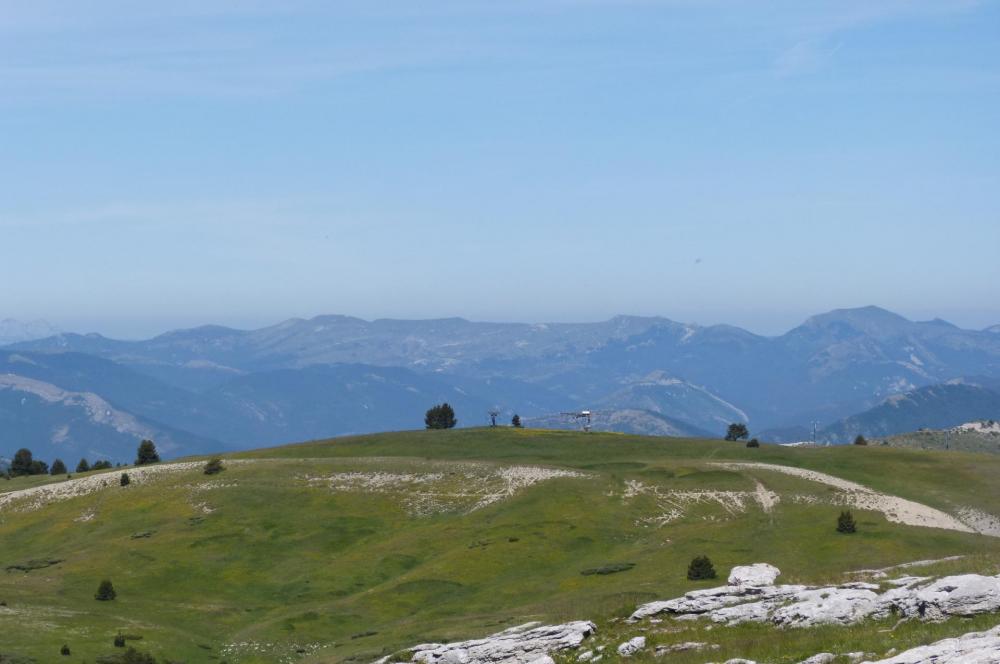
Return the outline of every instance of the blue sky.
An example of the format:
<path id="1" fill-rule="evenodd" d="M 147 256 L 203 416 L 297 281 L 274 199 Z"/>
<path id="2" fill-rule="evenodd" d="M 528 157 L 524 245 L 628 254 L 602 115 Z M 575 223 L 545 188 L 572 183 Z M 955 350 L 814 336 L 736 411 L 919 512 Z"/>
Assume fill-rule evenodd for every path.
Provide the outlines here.
<path id="1" fill-rule="evenodd" d="M 917 319 L 940 316 L 971 328 L 1000 323 L 1000 10 L 997 2 L 862 1 L 568 0 L 429 2 L 61 2 L 0 2 L 0 317 L 44 318 L 70 329 L 133 337 L 205 322 L 255 327 L 293 316 L 342 313 L 368 318 L 461 316 L 484 320 L 598 320 L 618 313 L 660 315 L 694 323 L 732 322 L 766 334 L 783 331 L 808 315 L 833 308 L 878 304 Z"/>

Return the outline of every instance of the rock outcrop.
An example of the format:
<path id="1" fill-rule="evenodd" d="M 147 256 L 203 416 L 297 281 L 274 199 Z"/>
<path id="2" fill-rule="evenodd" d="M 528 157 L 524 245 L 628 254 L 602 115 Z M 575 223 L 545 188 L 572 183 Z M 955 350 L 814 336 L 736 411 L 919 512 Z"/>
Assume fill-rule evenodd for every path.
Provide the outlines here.
<path id="1" fill-rule="evenodd" d="M 628 620 L 635 622 L 654 615 L 667 614 L 677 619 L 706 618 L 717 624 L 734 625 L 749 622 L 768 622 L 780 627 L 809 627 L 821 625 L 850 625 L 868 618 L 884 618 L 890 615 L 927 620 L 942 620 L 952 616 L 967 616 L 1000 610 L 1000 577 L 969 574 L 932 580 L 927 577 L 905 577 L 886 583 L 894 587 L 879 595 L 880 585 L 857 582 L 825 587 L 811 587 L 796 585 L 771 585 L 780 573 L 772 565 L 758 564 L 734 569 L 727 586 L 689 592 L 679 598 L 648 603 L 638 607 Z"/>
<path id="2" fill-rule="evenodd" d="M 947 639 L 905 651 L 889 658 L 866 664 L 994 664 L 1000 661 L 1000 625 L 988 631 L 965 634 L 960 637 Z"/>
<path id="3" fill-rule="evenodd" d="M 617 649 L 618 654 L 622 657 L 629 657 L 641 651 L 646 645 L 646 638 L 642 636 L 638 636 L 620 644 Z"/>
<path id="4" fill-rule="evenodd" d="M 575 621 L 559 625 L 540 625 L 536 623 L 529 623 L 512 628 L 485 638 L 447 644 L 423 644 L 410 649 L 412 661 L 427 664 L 545 664 L 553 660 L 547 658 L 550 653 L 577 647 L 597 629 L 590 621 Z"/>
<path id="5" fill-rule="evenodd" d="M 755 564 L 744 566 L 737 566 L 732 569 L 728 579 L 729 586 L 748 587 L 759 587 L 772 586 L 777 578 L 780 574 L 780 570 L 776 567 L 767 563 L 755 563 Z"/>

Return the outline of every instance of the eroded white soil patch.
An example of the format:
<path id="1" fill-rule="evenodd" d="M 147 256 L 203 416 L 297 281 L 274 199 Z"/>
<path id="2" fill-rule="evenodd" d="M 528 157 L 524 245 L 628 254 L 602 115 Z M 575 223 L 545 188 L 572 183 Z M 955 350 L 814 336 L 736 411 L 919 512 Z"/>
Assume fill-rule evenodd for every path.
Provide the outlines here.
<path id="1" fill-rule="evenodd" d="M 142 484 L 167 475 L 204 469 L 204 461 L 165 463 L 123 468 L 116 472 L 106 472 L 84 477 L 78 477 L 60 482 L 8 492 L 0 493 L 0 511 L 8 510 L 20 512 L 34 511 L 50 504 L 92 494 L 107 488 L 120 486 L 120 472 L 127 472 L 133 484 Z M 254 460 L 227 460 L 226 464 L 252 463 Z M 85 512 L 77 521 L 89 521 L 94 516 L 87 517 Z"/>
<path id="2" fill-rule="evenodd" d="M 878 492 L 863 485 L 820 472 L 782 465 L 744 462 L 712 463 L 713 466 L 729 470 L 760 470 L 777 472 L 795 476 L 838 489 L 839 493 L 833 498 L 834 502 L 859 509 L 880 512 L 891 522 L 907 525 L 944 529 L 962 532 L 973 532 L 1000 537 L 1000 521 L 990 515 L 973 510 L 965 509 L 961 513 L 977 514 L 976 519 L 960 519 L 935 508 L 902 498 Z"/>
<path id="3" fill-rule="evenodd" d="M 362 492 L 397 495 L 408 511 L 416 515 L 425 515 L 449 511 L 475 511 L 511 497 L 520 491 L 538 483 L 559 478 L 583 478 L 586 474 L 574 471 L 530 466 L 512 466 L 502 467 L 468 463 L 429 468 L 427 472 L 350 471 L 320 476 L 305 476 L 305 481 L 312 486 L 326 486 L 334 492 Z"/>
<path id="4" fill-rule="evenodd" d="M 656 514 L 638 519 L 637 525 L 662 526 L 682 518 L 691 508 L 699 505 L 716 506 L 721 509 L 725 518 L 734 517 L 745 512 L 750 504 L 755 504 L 766 512 L 770 512 L 780 501 L 780 497 L 758 482 L 755 491 L 673 490 L 635 480 L 626 480 L 622 496 L 623 500 L 629 500 L 645 495 L 653 498 L 657 506 Z M 705 520 L 716 520 L 712 515 L 704 515 Z"/>

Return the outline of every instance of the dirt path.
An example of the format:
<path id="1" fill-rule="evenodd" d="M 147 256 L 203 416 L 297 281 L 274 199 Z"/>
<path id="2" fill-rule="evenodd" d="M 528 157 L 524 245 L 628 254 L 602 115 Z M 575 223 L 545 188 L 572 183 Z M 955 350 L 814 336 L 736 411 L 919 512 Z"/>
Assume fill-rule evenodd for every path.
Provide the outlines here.
<path id="1" fill-rule="evenodd" d="M 758 470 L 778 472 L 799 477 L 836 488 L 842 492 L 840 498 L 847 505 L 860 509 L 881 512 L 891 522 L 909 525 L 944 529 L 962 532 L 975 532 L 991 536 L 1000 536 L 1000 532 L 995 528 L 988 527 L 976 528 L 982 520 L 974 521 L 969 525 L 958 518 L 935 508 L 902 498 L 878 492 L 860 484 L 821 472 L 774 464 L 742 462 L 711 463 L 711 465 L 730 470 Z"/>

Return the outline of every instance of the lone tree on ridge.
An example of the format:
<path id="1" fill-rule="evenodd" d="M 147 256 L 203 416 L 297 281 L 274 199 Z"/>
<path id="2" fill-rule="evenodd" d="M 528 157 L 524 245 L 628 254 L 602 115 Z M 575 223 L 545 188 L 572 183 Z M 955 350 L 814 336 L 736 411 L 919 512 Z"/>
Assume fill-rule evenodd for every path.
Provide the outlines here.
<path id="1" fill-rule="evenodd" d="M 733 423 L 729 425 L 726 433 L 725 440 L 730 441 L 735 441 L 747 439 L 749 436 L 749 431 L 745 423 Z"/>
<path id="2" fill-rule="evenodd" d="M 141 441 L 137 451 L 137 457 L 135 465 L 141 465 L 153 463 L 158 463 L 160 460 L 154 441 L 145 439 Z"/>
<path id="3" fill-rule="evenodd" d="M 433 406 L 425 413 L 425 425 L 427 429 L 449 429 L 455 427 L 457 423 L 454 410 L 447 402 Z"/>

